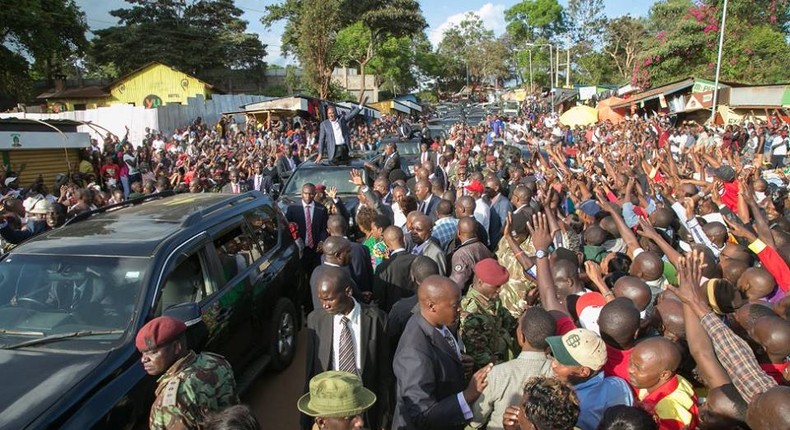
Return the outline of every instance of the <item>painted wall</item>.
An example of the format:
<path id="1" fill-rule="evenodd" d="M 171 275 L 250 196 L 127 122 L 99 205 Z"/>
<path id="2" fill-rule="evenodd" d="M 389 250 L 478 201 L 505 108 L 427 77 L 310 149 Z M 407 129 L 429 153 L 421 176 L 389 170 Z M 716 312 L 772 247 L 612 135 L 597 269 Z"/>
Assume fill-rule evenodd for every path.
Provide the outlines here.
<path id="1" fill-rule="evenodd" d="M 113 98 L 108 104 L 129 104 L 146 108 L 152 108 L 169 104 L 187 104 L 190 97 L 202 96 L 207 99 L 212 92 L 205 83 L 191 76 L 161 64 L 154 64 L 140 71 L 113 85 L 110 90 Z"/>

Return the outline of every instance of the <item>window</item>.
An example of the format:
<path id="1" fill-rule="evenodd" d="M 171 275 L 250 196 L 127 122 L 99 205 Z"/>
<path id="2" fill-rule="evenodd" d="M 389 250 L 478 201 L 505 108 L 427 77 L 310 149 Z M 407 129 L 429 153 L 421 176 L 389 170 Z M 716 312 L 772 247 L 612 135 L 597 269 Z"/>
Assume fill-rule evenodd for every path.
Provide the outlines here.
<path id="1" fill-rule="evenodd" d="M 217 253 L 222 269 L 223 279 L 226 283 L 249 266 L 261 256 L 261 252 L 258 246 L 241 226 L 238 226 L 221 235 L 218 239 L 214 240 L 214 247 Z"/>
<path id="2" fill-rule="evenodd" d="M 209 281 L 207 283 L 207 271 L 204 263 L 198 252 L 197 252 L 183 259 L 169 275 L 163 285 L 162 292 L 157 311 L 158 314 L 174 305 L 190 302 L 198 302 L 212 293 Z"/>
<path id="3" fill-rule="evenodd" d="M 264 254 L 277 247 L 280 241 L 280 225 L 274 208 L 268 205 L 265 205 L 245 213 L 245 217 L 251 228 L 254 239 L 262 249 Z"/>

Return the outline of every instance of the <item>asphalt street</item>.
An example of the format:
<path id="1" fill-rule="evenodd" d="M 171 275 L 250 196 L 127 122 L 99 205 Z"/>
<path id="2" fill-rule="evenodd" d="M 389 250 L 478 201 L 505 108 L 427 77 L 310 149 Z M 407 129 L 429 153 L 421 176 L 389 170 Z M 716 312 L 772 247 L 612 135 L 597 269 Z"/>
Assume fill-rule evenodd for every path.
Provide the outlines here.
<path id="1" fill-rule="evenodd" d="M 296 405 L 298 398 L 303 394 L 306 354 L 306 328 L 302 328 L 298 336 L 297 347 L 294 360 L 288 368 L 279 373 L 264 372 L 242 398 L 242 401 L 252 408 L 263 430 L 297 430 L 299 426 L 299 415 Z"/>

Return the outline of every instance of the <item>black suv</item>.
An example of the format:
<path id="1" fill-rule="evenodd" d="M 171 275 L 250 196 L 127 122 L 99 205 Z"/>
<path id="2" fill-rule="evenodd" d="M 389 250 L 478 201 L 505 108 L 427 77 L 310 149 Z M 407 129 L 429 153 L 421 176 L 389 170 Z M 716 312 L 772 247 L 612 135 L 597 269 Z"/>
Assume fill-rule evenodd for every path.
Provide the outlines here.
<path id="1" fill-rule="evenodd" d="M 190 338 L 203 338 L 195 347 L 223 354 L 233 366 L 241 391 L 265 368 L 282 369 L 292 362 L 300 319 L 295 306 L 299 291 L 291 285 L 298 271 L 298 250 L 291 237 L 285 219 L 270 198 L 256 191 L 240 195 L 218 194 L 183 194 L 170 197 L 155 197 L 95 211 L 76 222 L 33 238 L 0 259 L 0 372 L 3 376 L 3 388 L 0 392 L 0 429 L 124 429 L 145 426 L 157 380 L 144 372 L 134 340 L 137 331 L 154 316 L 184 314 L 184 309 L 193 309 L 194 320 L 188 322 Z"/>

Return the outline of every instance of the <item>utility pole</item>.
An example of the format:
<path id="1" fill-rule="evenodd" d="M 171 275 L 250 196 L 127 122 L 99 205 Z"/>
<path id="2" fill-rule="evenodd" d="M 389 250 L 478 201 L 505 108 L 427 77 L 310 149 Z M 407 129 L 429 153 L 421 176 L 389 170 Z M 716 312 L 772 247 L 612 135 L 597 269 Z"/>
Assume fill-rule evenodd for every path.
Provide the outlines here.
<path id="1" fill-rule="evenodd" d="M 529 51 L 529 67 L 530 87 L 530 93 L 534 93 L 533 76 L 532 55 L 532 53 L 531 48 Z"/>
<path id="2" fill-rule="evenodd" d="M 567 50 L 566 48 L 566 82 L 565 84 L 566 88 L 570 88 L 570 48 L 569 46 Z"/>
<path id="3" fill-rule="evenodd" d="M 726 18 L 728 1 L 724 0 L 719 42 L 717 58 L 717 62 L 715 80 L 715 84 L 713 92 L 712 111 L 710 120 L 712 124 L 715 120 L 717 108 L 719 85 L 720 71 L 724 39 Z"/>

